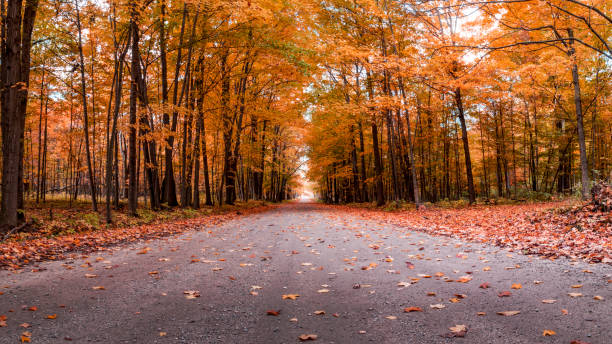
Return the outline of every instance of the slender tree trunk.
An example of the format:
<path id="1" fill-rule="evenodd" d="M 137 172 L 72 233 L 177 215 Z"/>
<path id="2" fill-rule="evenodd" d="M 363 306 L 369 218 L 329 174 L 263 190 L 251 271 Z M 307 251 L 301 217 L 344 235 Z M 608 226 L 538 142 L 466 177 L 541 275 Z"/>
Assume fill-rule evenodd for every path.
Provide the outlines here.
<path id="1" fill-rule="evenodd" d="M 472 205 L 476 200 L 475 190 L 474 186 L 471 161 L 469 147 L 467 132 L 467 128 L 465 118 L 463 106 L 461 93 L 461 89 L 457 88 L 455 91 L 455 97 L 456 103 L 458 110 L 458 116 L 460 121 L 465 160 L 466 169 L 466 173 L 468 185 L 469 201 Z"/>
<path id="2" fill-rule="evenodd" d="M 128 162 L 128 174 L 129 178 L 128 185 L 128 204 L 130 215 L 137 216 L 137 205 L 138 201 L 137 196 L 138 188 L 136 175 L 137 171 L 137 83 L 137 79 L 136 72 L 139 68 L 139 64 L 137 52 L 138 48 L 138 39 L 136 38 L 138 34 L 137 15 L 136 5 L 132 3 L 130 23 L 130 28 L 132 37 L 131 48 L 131 69 L 130 92 L 129 115 L 129 125 Z"/>
<path id="3" fill-rule="evenodd" d="M 81 90 L 82 102 L 84 139 L 85 143 L 86 158 L 92 203 L 93 210 L 97 212 L 97 203 L 94 173 L 90 148 L 89 133 L 89 124 L 88 111 L 86 87 L 85 74 L 84 60 L 82 38 L 82 31 L 79 7 L 78 2 L 80 0 L 75 0 L 75 6 L 78 35 L 78 47 L 80 63 Z"/>
<path id="4" fill-rule="evenodd" d="M 574 38 L 572 29 L 568 29 L 568 35 L 570 39 L 570 46 L 569 55 L 572 60 L 572 81 L 574 89 L 574 103 L 575 107 L 580 157 L 581 177 L 581 191 L 583 199 L 589 198 L 590 193 L 590 180 L 588 168 L 588 159 L 586 151 L 585 135 L 584 131 L 580 84 L 579 79 L 578 67 L 575 58 L 575 51 L 573 45 L 573 38 Z"/>

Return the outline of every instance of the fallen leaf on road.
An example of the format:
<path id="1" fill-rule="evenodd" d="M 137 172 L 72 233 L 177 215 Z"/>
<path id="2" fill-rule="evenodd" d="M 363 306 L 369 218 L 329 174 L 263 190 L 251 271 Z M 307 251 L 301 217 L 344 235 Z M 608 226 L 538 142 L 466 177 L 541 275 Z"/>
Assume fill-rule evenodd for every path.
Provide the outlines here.
<path id="1" fill-rule="evenodd" d="M 319 337 L 315 334 L 303 334 L 298 337 L 300 341 L 313 341 L 317 339 Z"/>
<path id="2" fill-rule="evenodd" d="M 184 291 L 184 294 L 187 299 L 194 299 L 198 297 L 200 297 L 200 292 L 196 290 L 186 290 L 188 291 Z"/>
<path id="3" fill-rule="evenodd" d="M 431 307 L 429 308 L 436 309 L 441 309 L 445 308 L 445 305 L 441 304 L 434 304 L 429 306 Z"/>
<path id="4" fill-rule="evenodd" d="M 421 307 L 406 307 L 408 308 L 404 308 L 404 312 L 421 312 L 423 311 Z"/>
<path id="5" fill-rule="evenodd" d="M 36 306 L 32 306 L 28 308 L 28 310 L 33 311 L 37 311 L 37 307 Z"/>
<path id="6" fill-rule="evenodd" d="M 604 299 L 602 296 L 598 295 L 597 295 L 593 297 L 593 299 L 597 300 L 601 300 L 600 301 Z"/>
<path id="7" fill-rule="evenodd" d="M 566 309 L 561 309 L 562 314 L 564 315 L 568 315 L 569 313 L 570 312 Z"/>
<path id="8" fill-rule="evenodd" d="M 329 289 L 321 289 L 316 292 L 320 293 L 328 293 L 329 291 Z"/>
<path id="9" fill-rule="evenodd" d="M 556 335 L 556 332 L 552 330 L 544 330 L 543 332 L 543 336 L 551 336 Z"/>
<path id="10" fill-rule="evenodd" d="M 511 316 L 516 315 L 520 313 L 520 311 L 505 311 L 501 312 L 497 312 L 497 314 L 505 316 Z"/>
<path id="11" fill-rule="evenodd" d="M 452 332 L 465 332 L 467 331 L 467 327 L 464 325 L 456 325 L 453 327 L 451 327 L 448 329 Z"/>
<path id="12" fill-rule="evenodd" d="M 395 320 L 398 318 L 395 316 L 387 316 L 384 318 L 391 320 Z"/>
<path id="13" fill-rule="evenodd" d="M 24 331 L 21 335 L 20 339 L 22 343 L 28 342 L 27 343 L 31 342 L 31 333 L 28 331 Z"/>
<path id="14" fill-rule="evenodd" d="M 291 322 L 298 322 L 298 319 L 296 318 L 292 318 L 288 320 Z"/>
<path id="15" fill-rule="evenodd" d="M 541 302 L 547 304 L 552 304 L 556 302 L 558 300 L 550 299 L 544 299 L 546 300 L 542 300 Z"/>
<path id="16" fill-rule="evenodd" d="M 105 287 L 103 286 L 95 286 L 91 288 L 94 290 L 105 290 Z"/>
<path id="17" fill-rule="evenodd" d="M 274 316 L 278 316 L 280 314 L 280 310 L 267 310 L 266 313 L 267 315 Z"/>
<path id="18" fill-rule="evenodd" d="M 472 277 L 468 275 L 464 275 L 466 276 L 462 276 L 458 279 L 456 281 L 460 283 L 466 283 L 472 280 Z"/>
<path id="19" fill-rule="evenodd" d="M 94 278 L 98 276 L 95 274 L 85 274 L 85 277 L 88 278 Z"/>
<path id="20" fill-rule="evenodd" d="M 486 289 L 490 287 L 490 284 L 487 282 L 482 283 L 479 287 L 479 288 Z"/>
<path id="21" fill-rule="evenodd" d="M 167 335 L 167 333 L 165 332 L 159 332 L 159 336 L 162 337 Z"/>
<path id="22" fill-rule="evenodd" d="M 52 315 L 48 315 L 47 314 L 46 319 L 55 319 L 57 318 L 57 314 L 53 314 Z"/>
<path id="23" fill-rule="evenodd" d="M 486 312 L 477 312 L 478 317 L 479 316 L 483 316 L 486 315 Z"/>
<path id="24" fill-rule="evenodd" d="M 581 293 L 569 293 L 567 294 L 571 297 L 580 297 L 584 295 Z"/>
<path id="25" fill-rule="evenodd" d="M 513 294 L 509 291 L 503 291 L 499 293 L 498 292 L 498 297 L 508 297 L 512 295 Z"/>
<path id="26" fill-rule="evenodd" d="M 576 284 L 578 285 L 572 285 L 571 288 L 576 288 L 574 289 L 580 288 L 584 285 L 581 284 Z"/>
<path id="27" fill-rule="evenodd" d="M 511 289 L 522 289 L 522 285 L 520 283 L 516 283 L 511 285 Z"/>
<path id="28" fill-rule="evenodd" d="M 325 313 L 325 311 L 323 310 L 319 310 L 312 312 L 316 315 L 324 315 Z"/>
<path id="29" fill-rule="evenodd" d="M 282 294 L 282 299 L 287 299 L 294 300 L 301 295 L 297 294 L 284 294 L 283 296 Z"/>

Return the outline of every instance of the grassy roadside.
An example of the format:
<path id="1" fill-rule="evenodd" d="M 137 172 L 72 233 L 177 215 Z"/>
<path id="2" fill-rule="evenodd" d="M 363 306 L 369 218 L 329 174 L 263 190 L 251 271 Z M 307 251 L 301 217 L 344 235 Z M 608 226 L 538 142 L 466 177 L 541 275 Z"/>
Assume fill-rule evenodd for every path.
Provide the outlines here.
<path id="1" fill-rule="evenodd" d="M 119 209 L 112 210 L 113 223 L 109 224 L 105 223 L 105 217 L 102 211 L 94 212 L 90 202 L 84 201 L 75 201 L 71 203 L 62 199 L 52 199 L 42 203 L 29 202 L 26 207 L 27 224 L 20 232 L 10 234 L 7 238 L 0 237 L 0 242 L 21 241 L 42 237 L 50 237 L 75 234 L 93 231 L 130 227 L 149 224 L 156 224 L 213 215 L 217 215 L 235 211 L 242 211 L 259 207 L 264 207 L 270 204 L 263 201 L 238 202 L 234 205 L 210 206 L 203 206 L 199 209 L 174 207 L 155 211 L 143 206 L 139 207 L 137 211 L 138 217 L 129 216 L 127 210 L 127 204 L 121 203 Z"/>
<path id="2" fill-rule="evenodd" d="M 225 205 L 220 207 L 204 207 L 200 209 L 183 209 L 179 208 L 156 211 L 140 208 L 137 217 L 129 217 L 125 211 L 114 211 L 114 224 L 104 224 L 102 215 L 92 211 L 90 204 L 85 203 L 77 204 L 73 202 L 72 207 L 55 202 L 51 202 L 28 208 L 28 219 L 31 223 L 24 232 L 12 234 L 0 243 L 0 268 L 15 270 L 32 263 L 66 258 L 82 253 L 104 250 L 114 245 L 169 236 L 193 229 L 198 230 L 223 223 L 241 215 L 257 213 L 271 209 L 279 205 L 259 201 L 239 202 L 232 206 Z"/>

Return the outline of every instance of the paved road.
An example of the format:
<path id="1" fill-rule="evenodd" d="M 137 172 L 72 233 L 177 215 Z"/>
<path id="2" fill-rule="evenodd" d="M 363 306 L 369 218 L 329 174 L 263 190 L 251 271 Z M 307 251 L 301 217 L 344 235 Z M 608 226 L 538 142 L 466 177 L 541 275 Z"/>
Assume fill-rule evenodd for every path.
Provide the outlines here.
<path id="1" fill-rule="evenodd" d="M 268 212 L 242 217 L 218 227 L 187 232 L 179 236 L 141 243 L 64 261 L 40 264 L 43 271 L 22 273 L 0 272 L 0 315 L 7 315 L 7 327 L 0 327 L 0 343 L 17 343 L 23 331 L 29 331 L 32 343 L 296 343 L 301 334 L 317 334 L 316 343 L 569 343 L 574 339 L 590 343 L 609 343 L 612 325 L 610 280 L 612 271 L 609 265 L 592 265 L 562 259 L 555 261 L 525 256 L 493 247 L 430 236 L 394 226 L 370 222 L 364 217 L 310 204 L 291 204 Z M 465 325 L 468 330 L 463 339 L 442 337 L 454 325 Z M 506 316 L 495 314 L 502 311 L 520 311 L 518 315 Z M 403 312 L 406 307 L 422 307 L 422 312 Z M 554 330 L 556 335 L 543 337 L 543 330 Z M 290 294 L 300 294 L 295 300 L 281 298 Z M 266 315 L 267 310 L 281 311 L 278 316 Z M 510 297 L 498 297 L 502 291 L 511 291 Z M 582 297 L 570 297 L 567 293 L 582 293 Z M 510 289 L 516 283 L 522 284 L 522 289 Z M 491 286 L 486 289 L 478 287 L 485 282 Z M 557 300 L 547 305 L 541 300 Z M 191 296 L 184 291 L 199 291 Z M 429 305 L 443 305 L 440 310 Z M 597 294 L 604 300 L 592 299 Z M 45 317 L 55 314 L 55 320 Z"/>

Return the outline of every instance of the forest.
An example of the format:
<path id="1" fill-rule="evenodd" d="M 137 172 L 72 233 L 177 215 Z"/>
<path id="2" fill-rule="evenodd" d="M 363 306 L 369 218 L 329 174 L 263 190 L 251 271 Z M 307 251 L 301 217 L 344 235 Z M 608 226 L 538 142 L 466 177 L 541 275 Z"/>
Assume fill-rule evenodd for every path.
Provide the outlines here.
<path id="1" fill-rule="evenodd" d="M 509 344 L 542 343 L 588 344 L 610 343 L 612 279 L 612 0 L 0 0 L 0 343 L 348 343 Z"/>
<path id="2" fill-rule="evenodd" d="M 110 224 L 115 210 L 138 216 L 138 209 L 196 208 L 253 200 L 280 201 L 297 197 L 307 185 L 313 185 L 315 196 L 328 203 L 375 202 L 378 206 L 391 202 L 420 203 L 462 200 L 470 204 L 504 198 L 520 201 L 570 195 L 588 198 L 594 182 L 612 177 L 612 22 L 609 2 L 602 0 L 498 0 L 492 1 L 368 0 L 122 0 L 2 0 L 1 64 L 2 102 L 2 231 L 8 231 L 28 220 L 28 207 L 50 201 L 86 203 Z"/>

